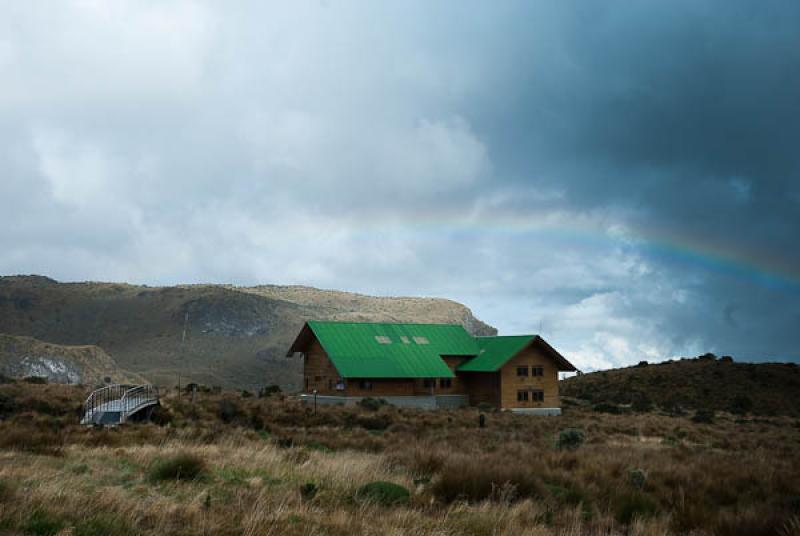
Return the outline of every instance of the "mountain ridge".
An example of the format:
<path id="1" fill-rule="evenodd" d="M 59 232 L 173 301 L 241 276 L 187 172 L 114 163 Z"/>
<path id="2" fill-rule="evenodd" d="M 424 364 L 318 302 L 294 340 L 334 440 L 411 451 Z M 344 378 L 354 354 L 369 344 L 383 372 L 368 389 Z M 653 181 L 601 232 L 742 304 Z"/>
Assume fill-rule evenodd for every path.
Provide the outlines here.
<path id="1" fill-rule="evenodd" d="M 300 363 L 284 357 L 286 350 L 304 322 L 311 319 L 327 320 L 461 323 L 473 335 L 496 335 L 496 329 L 478 320 L 466 306 L 448 299 L 412 297 L 378 297 L 337 290 L 323 290 L 305 286 L 258 285 L 250 287 L 221 284 L 187 284 L 171 286 L 155 286 L 108 282 L 60 282 L 45 276 L 0 276 L 0 333 L 37 338 L 42 341 L 66 345 L 95 345 L 107 352 L 123 368 L 162 385 L 191 381 L 231 388 L 251 388 L 274 383 L 291 390 L 299 387 Z"/>

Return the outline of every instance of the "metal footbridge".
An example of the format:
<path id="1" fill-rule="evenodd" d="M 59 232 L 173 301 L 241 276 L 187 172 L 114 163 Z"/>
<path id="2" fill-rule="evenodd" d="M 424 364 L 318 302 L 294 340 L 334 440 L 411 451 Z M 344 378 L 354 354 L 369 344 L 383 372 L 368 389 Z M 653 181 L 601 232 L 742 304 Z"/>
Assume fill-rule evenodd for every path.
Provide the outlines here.
<path id="1" fill-rule="evenodd" d="M 157 387 L 148 384 L 142 385 L 131 385 L 115 384 L 98 389 L 91 393 L 84 404 L 81 424 L 113 426 L 125 423 L 130 419 L 145 412 L 152 412 L 155 406 L 159 405 L 159 396 Z"/>

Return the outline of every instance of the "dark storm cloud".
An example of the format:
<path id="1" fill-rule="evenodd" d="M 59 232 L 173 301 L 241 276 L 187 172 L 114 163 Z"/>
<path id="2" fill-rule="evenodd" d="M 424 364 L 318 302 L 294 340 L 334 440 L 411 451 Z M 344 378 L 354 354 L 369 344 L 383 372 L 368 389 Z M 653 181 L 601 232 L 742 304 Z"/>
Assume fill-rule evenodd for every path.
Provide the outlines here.
<path id="1" fill-rule="evenodd" d="M 63 2 L 45 11 L 17 3 L 0 7 L 0 248 L 0 273 L 37 272 L 64 279 L 121 279 L 149 283 L 211 281 L 300 283 L 378 293 L 439 295 L 461 300 L 504 332 L 541 331 L 582 367 L 600 367 L 716 350 L 748 358 L 798 358 L 800 254 L 794 244 L 800 225 L 800 160 L 793 150 L 800 133 L 800 7 L 794 2 L 580 2 L 289 4 L 179 2 L 147 5 L 124 3 Z"/>

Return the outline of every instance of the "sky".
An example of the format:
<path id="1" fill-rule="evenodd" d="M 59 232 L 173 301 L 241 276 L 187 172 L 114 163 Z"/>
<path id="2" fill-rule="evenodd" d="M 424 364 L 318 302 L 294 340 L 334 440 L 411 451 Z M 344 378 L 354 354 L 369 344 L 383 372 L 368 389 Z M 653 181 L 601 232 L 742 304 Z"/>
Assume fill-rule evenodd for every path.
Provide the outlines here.
<path id="1" fill-rule="evenodd" d="M 465 304 L 502 334 L 539 333 L 584 371 L 713 352 L 743 361 L 800 361 L 800 3 L 793 1 L 621 0 L 617 2 L 338 1 L 306 2 L 102 1 L 24 2 L 0 0 L 0 274 L 42 274 L 64 281 L 105 280 L 157 285 L 182 283 L 299 284 L 373 294 L 447 297 Z"/>

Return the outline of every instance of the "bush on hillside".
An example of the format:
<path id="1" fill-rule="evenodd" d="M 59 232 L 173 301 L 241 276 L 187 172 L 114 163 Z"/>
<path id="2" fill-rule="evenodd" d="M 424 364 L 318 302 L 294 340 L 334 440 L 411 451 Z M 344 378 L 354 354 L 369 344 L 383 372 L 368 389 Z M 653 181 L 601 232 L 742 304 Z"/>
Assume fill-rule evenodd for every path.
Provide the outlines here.
<path id="1" fill-rule="evenodd" d="M 715 416 L 715 411 L 712 409 L 698 409 L 692 417 L 691 420 L 696 423 L 711 424 L 714 422 Z"/>
<path id="2" fill-rule="evenodd" d="M 18 405 L 16 399 L 12 396 L 2 392 L 0 392 L 0 418 L 2 418 L 13 414 L 17 411 Z"/>
<path id="3" fill-rule="evenodd" d="M 658 512 L 658 506 L 652 498 L 645 494 L 640 492 L 622 496 L 617 499 L 615 514 L 617 521 L 624 524 L 629 524 L 637 518 L 644 518 L 651 517 Z"/>
<path id="4" fill-rule="evenodd" d="M 629 469 L 628 476 L 628 483 L 633 487 L 637 489 L 642 489 L 646 483 L 647 477 L 646 473 L 641 469 L 637 468 Z"/>
<path id="5" fill-rule="evenodd" d="M 622 412 L 620 407 L 614 404 L 601 402 L 596 404 L 592 406 L 592 410 L 596 412 L 603 413 L 615 414 L 619 414 Z"/>
<path id="6" fill-rule="evenodd" d="M 646 393 L 639 393 L 633 397 L 632 404 L 632 410 L 641 413 L 650 411 L 652 409 L 653 405 L 652 401 Z"/>
<path id="7" fill-rule="evenodd" d="M 405 487 L 391 482 L 381 481 L 377 481 L 363 485 L 356 491 L 355 496 L 357 500 L 373 502 L 383 506 L 390 506 L 409 503 L 410 499 L 410 493 Z"/>
<path id="8" fill-rule="evenodd" d="M 387 404 L 386 400 L 382 399 L 377 399 L 368 397 L 362 399 L 358 402 L 359 406 L 370 411 L 377 411 L 383 406 Z"/>
<path id="9" fill-rule="evenodd" d="M 46 377 L 34 376 L 24 377 L 23 381 L 30 384 L 40 384 L 38 385 L 48 384 L 48 380 Z"/>
<path id="10" fill-rule="evenodd" d="M 730 407 L 730 412 L 737 414 L 743 414 L 747 413 L 751 411 L 753 407 L 753 403 L 752 399 L 748 396 L 744 394 L 740 394 L 735 397 L 731 402 Z"/>
<path id="11" fill-rule="evenodd" d="M 219 401 L 218 410 L 218 416 L 225 424 L 230 424 L 241 419 L 244 414 L 238 404 L 234 401 L 226 398 Z"/>
<path id="12" fill-rule="evenodd" d="M 268 397 L 274 394 L 278 394 L 282 392 L 281 387 L 275 384 L 271 384 L 271 385 L 261 388 L 258 393 L 259 398 Z"/>
<path id="13" fill-rule="evenodd" d="M 568 428 L 561 431 L 556 442 L 556 448 L 563 450 L 574 450 L 580 447 L 585 440 L 585 435 L 583 431 L 573 428 Z"/>
<path id="14" fill-rule="evenodd" d="M 301 498 L 302 502 L 308 502 L 314 499 L 317 493 L 318 489 L 317 484 L 310 482 L 308 482 L 300 486 L 299 491 Z"/>
<path id="15" fill-rule="evenodd" d="M 193 480 L 203 476 L 206 470 L 206 466 L 203 459 L 191 453 L 182 452 L 166 459 L 158 460 L 152 464 L 148 473 L 148 479 L 152 482 L 156 482 L 172 480 Z"/>

